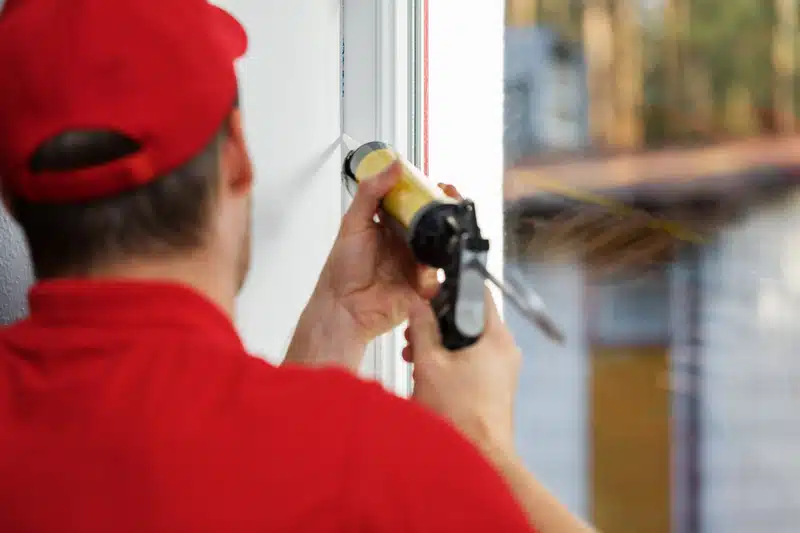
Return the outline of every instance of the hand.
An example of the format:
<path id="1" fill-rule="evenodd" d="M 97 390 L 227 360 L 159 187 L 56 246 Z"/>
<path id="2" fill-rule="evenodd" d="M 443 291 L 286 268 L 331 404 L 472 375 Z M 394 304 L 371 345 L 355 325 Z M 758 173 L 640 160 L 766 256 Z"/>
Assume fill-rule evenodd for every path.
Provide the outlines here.
<path id="1" fill-rule="evenodd" d="M 435 270 L 417 265 L 407 244 L 395 233 L 375 220 L 382 199 L 400 180 L 400 166 L 396 163 L 380 174 L 366 180 L 360 184 L 351 206 L 343 218 L 340 230 L 313 295 L 302 317 L 286 358 L 287 362 L 310 364 L 337 364 L 355 372 L 359 368 L 366 344 L 374 338 L 399 325 L 407 319 L 410 305 L 418 298 L 431 299 L 439 288 Z M 309 340 L 310 336 L 320 337 L 319 341 Z M 322 350 L 315 346 L 321 343 L 326 349 Z"/>
<path id="2" fill-rule="evenodd" d="M 414 365 L 414 399 L 449 420 L 482 451 L 491 455 L 513 453 L 513 410 L 521 363 L 521 355 L 509 331 L 501 321 L 492 297 L 487 288 L 486 293 L 486 324 L 484 334 L 478 342 L 467 348 L 452 352 L 442 346 L 437 322 L 428 302 L 417 301 L 411 310 L 409 326 L 406 333 L 408 344 L 403 351 L 403 358 Z"/>
<path id="3" fill-rule="evenodd" d="M 343 218 L 341 228 L 321 278 L 322 285 L 352 317 L 362 338 L 367 341 L 396 327 L 407 319 L 410 304 L 416 297 L 433 298 L 438 288 L 434 271 L 416 263 L 409 247 L 396 233 L 375 220 L 382 199 L 397 183 L 400 178 L 401 167 L 396 163 L 384 172 L 360 184 L 352 204 Z"/>

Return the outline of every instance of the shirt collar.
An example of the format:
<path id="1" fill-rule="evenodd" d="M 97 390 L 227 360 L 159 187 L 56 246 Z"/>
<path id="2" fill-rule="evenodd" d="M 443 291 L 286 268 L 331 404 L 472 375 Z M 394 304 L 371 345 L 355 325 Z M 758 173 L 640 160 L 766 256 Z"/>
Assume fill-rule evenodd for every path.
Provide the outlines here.
<path id="1" fill-rule="evenodd" d="M 98 327 L 134 329 L 169 329 L 177 333 L 183 331 L 195 335 L 210 336 L 238 349 L 245 350 L 230 318 L 212 301 L 189 286 L 167 281 L 61 279 L 38 282 L 29 291 L 30 318 L 33 322 L 51 326 Z"/>

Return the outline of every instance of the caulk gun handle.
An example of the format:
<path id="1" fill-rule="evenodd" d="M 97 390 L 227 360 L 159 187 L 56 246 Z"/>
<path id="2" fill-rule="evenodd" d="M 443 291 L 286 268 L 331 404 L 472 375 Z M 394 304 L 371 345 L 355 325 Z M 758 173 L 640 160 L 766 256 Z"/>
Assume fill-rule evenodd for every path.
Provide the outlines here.
<path id="1" fill-rule="evenodd" d="M 459 279 L 456 275 L 445 279 L 437 295 L 430 303 L 439 325 L 439 329 L 444 347 L 451 351 L 459 350 L 473 345 L 481 338 L 482 330 L 475 335 L 468 335 L 458 328 L 456 318 L 456 302 L 459 292 Z"/>
<path id="2" fill-rule="evenodd" d="M 443 346 L 450 351 L 456 351 L 471 346 L 480 339 L 480 335 L 476 336 L 471 336 L 465 335 L 456 327 L 455 320 L 455 306 L 450 295 L 443 286 L 441 292 L 431 301 L 431 306 L 437 318 L 440 333 Z"/>
<path id="3" fill-rule="evenodd" d="M 461 335 L 458 331 L 451 331 L 446 330 L 442 330 L 443 337 L 443 346 L 450 351 L 454 351 L 469 347 L 479 340 L 481 336 L 475 337 L 469 337 Z"/>

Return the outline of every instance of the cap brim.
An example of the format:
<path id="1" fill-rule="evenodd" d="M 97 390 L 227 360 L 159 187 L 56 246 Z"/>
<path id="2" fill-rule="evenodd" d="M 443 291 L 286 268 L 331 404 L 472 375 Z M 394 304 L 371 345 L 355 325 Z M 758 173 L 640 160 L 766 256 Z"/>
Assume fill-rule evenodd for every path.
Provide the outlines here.
<path id="1" fill-rule="evenodd" d="M 237 59 L 241 57 L 246 53 L 248 46 L 248 37 L 246 31 L 240 22 L 231 14 L 218 6 L 211 4 L 212 11 L 211 16 L 217 33 L 217 37 L 225 48 L 229 51 L 232 59 Z"/>

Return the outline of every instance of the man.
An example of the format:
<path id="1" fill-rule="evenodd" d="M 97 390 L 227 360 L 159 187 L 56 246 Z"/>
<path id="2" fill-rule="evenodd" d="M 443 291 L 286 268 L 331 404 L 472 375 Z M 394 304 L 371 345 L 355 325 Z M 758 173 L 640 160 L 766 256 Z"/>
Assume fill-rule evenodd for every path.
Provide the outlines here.
<path id="1" fill-rule="evenodd" d="M 511 417 L 519 354 L 491 304 L 485 339 L 457 355 L 443 351 L 427 299 L 435 290 L 418 273 L 407 252 L 372 220 L 381 198 L 398 179 L 392 170 L 361 186 L 299 324 L 284 365 L 280 369 L 246 353 L 232 325 L 234 300 L 248 270 L 252 170 L 242 130 L 233 62 L 247 49 L 244 31 L 232 17 L 202 0 L 72 1 L 16 0 L 0 17 L 0 172 L 6 205 L 26 233 L 37 280 L 29 295 L 30 318 L 0 331 L 0 526 L 3 533 L 128 532 L 398 531 L 573 532 L 584 528 L 546 494 L 520 464 L 513 446 Z M 412 326 L 405 356 L 416 364 L 415 400 L 402 400 L 354 377 L 368 341 L 410 317 Z"/>

